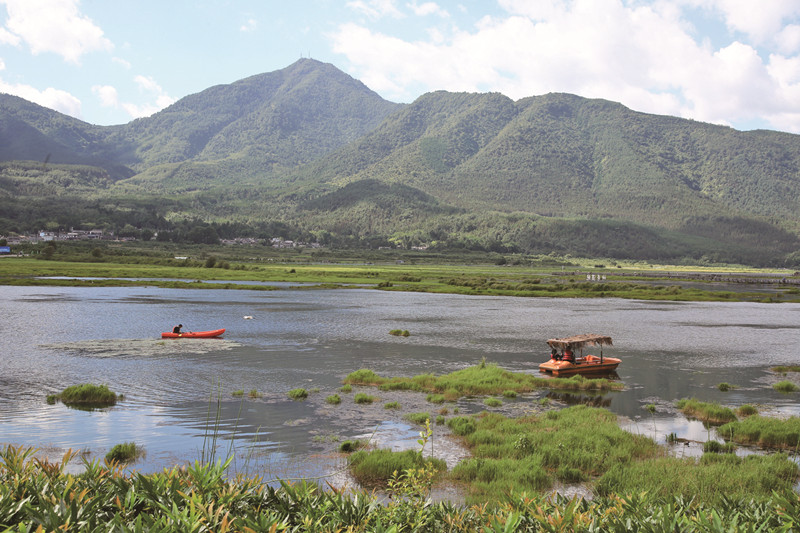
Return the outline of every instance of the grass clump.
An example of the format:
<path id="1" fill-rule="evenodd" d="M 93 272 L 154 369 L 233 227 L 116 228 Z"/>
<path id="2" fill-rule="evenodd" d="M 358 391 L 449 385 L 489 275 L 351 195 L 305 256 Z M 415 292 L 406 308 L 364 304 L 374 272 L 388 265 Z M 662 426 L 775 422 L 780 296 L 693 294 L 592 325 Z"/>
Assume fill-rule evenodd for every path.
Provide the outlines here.
<path id="1" fill-rule="evenodd" d="M 395 329 L 391 330 L 390 330 L 389 334 L 395 336 L 399 336 L 406 337 L 410 336 L 410 334 L 408 330 Z"/>
<path id="2" fill-rule="evenodd" d="M 721 443 L 719 441 L 709 440 L 704 443 L 703 450 L 706 453 L 734 453 L 736 449 L 736 445 L 733 442 Z"/>
<path id="3" fill-rule="evenodd" d="M 115 405 L 119 397 L 114 393 L 105 385 L 84 384 L 67 387 L 60 394 L 48 396 L 48 402 L 58 400 L 68 406 L 87 407 L 97 407 L 95 408 L 107 407 Z"/>
<path id="4" fill-rule="evenodd" d="M 357 393 L 354 397 L 354 402 L 357 404 L 370 404 L 372 403 L 377 399 L 373 396 L 369 395 L 365 393 Z"/>
<path id="5" fill-rule="evenodd" d="M 387 402 L 384 406 L 385 409 L 396 409 L 394 410 L 400 409 L 401 406 L 400 406 L 399 402 L 395 401 L 390 401 L 392 402 Z"/>
<path id="6" fill-rule="evenodd" d="M 735 388 L 737 388 L 736 387 L 726 382 L 722 382 L 717 385 L 718 390 L 722 391 L 723 392 L 727 392 Z"/>
<path id="7" fill-rule="evenodd" d="M 346 384 L 340 388 L 339 391 L 344 393 L 348 393 L 352 392 L 352 387 L 350 384 Z"/>
<path id="8" fill-rule="evenodd" d="M 445 396 L 441 394 L 437 394 L 431 393 L 426 396 L 426 401 L 430 403 L 437 404 L 441 404 L 445 402 Z"/>
<path id="9" fill-rule="evenodd" d="M 254 399 L 261 398 L 262 394 L 256 389 L 252 389 L 248 394 L 248 398 Z"/>
<path id="10" fill-rule="evenodd" d="M 736 420 L 736 416 L 730 408 L 713 403 L 701 402 L 693 398 L 679 400 L 675 405 L 682 413 L 688 417 L 694 418 L 706 423 L 713 425 L 719 425 Z"/>
<path id="11" fill-rule="evenodd" d="M 405 414 L 403 418 L 413 423 L 424 426 L 427 422 L 431 420 L 431 414 L 428 412 L 419 412 L 415 413 L 409 413 Z"/>
<path id="12" fill-rule="evenodd" d="M 507 390 L 503 392 L 503 396 L 506 398 L 512 399 L 517 397 L 517 392 L 513 390 Z"/>
<path id="13" fill-rule="evenodd" d="M 288 394 L 289 398 L 296 400 L 303 400 L 307 398 L 309 393 L 306 389 L 302 388 L 296 388 L 289 391 Z"/>
<path id="14" fill-rule="evenodd" d="M 483 403 L 487 406 L 490 407 L 499 407 L 503 405 L 503 403 L 500 399 L 496 398 L 486 398 Z"/>
<path id="15" fill-rule="evenodd" d="M 341 398 L 338 394 L 334 394 L 326 397 L 326 403 L 333 405 L 337 405 L 341 403 Z"/>
<path id="16" fill-rule="evenodd" d="M 772 371 L 779 373 L 784 374 L 788 372 L 800 372 L 800 365 L 782 365 L 780 366 L 776 366 L 771 368 Z"/>
<path id="17" fill-rule="evenodd" d="M 776 391 L 784 393 L 789 393 L 798 391 L 800 389 L 797 385 L 790 381 L 786 380 L 774 384 L 773 387 Z"/>
<path id="18" fill-rule="evenodd" d="M 239 389 L 239 390 L 234 391 L 231 393 L 233 397 L 240 398 L 244 396 L 244 391 L 243 389 Z"/>
<path id="19" fill-rule="evenodd" d="M 343 453 L 352 453 L 366 446 L 366 442 L 359 439 L 354 439 L 352 440 L 346 440 L 339 445 L 339 451 Z"/>
<path id="20" fill-rule="evenodd" d="M 384 487 L 392 477 L 397 473 L 409 470 L 422 468 L 429 464 L 438 472 L 446 471 L 446 464 L 443 460 L 432 458 L 423 458 L 416 450 L 408 450 L 400 452 L 396 452 L 386 449 L 367 451 L 362 450 L 355 452 L 350 459 L 350 473 L 363 487 Z"/>
<path id="21" fill-rule="evenodd" d="M 466 417 L 461 416 L 452 418 L 447 421 L 447 425 L 454 435 L 465 436 L 475 432 L 477 425 L 475 421 L 472 417 Z"/>
<path id="22" fill-rule="evenodd" d="M 731 422 L 718 428 L 718 433 L 726 439 L 743 445 L 755 445 L 765 448 L 780 448 L 794 450 L 800 448 L 800 417 L 793 417 L 783 420 L 756 415 L 752 415 L 740 421 Z"/>
<path id="23" fill-rule="evenodd" d="M 116 444 L 106 455 L 104 460 L 108 463 L 116 462 L 119 463 L 129 463 L 144 455 L 144 450 L 133 442 L 127 442 L 129 443 Z"/>
<path id="24" fill-rule="evenodd" d="M 745 404 L 736 409 L 736 414 L 740 417 L 746 417 L 754 415 L 758 413 L 757 408 L 749 404 Z"/>

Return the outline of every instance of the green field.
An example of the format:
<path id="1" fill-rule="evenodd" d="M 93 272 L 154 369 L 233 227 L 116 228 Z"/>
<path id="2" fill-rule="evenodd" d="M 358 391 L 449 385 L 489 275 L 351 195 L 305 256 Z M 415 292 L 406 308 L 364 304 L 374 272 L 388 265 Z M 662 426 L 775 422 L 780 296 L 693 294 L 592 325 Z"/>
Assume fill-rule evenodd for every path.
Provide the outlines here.
<path id="1" fill-rule="evenodd" d="M 580 298 L 612 297 L 642 300 L 800 302 L 800 288 L 788 284 L 772 291 L 758 291 L 761 285 L 741 283 L 741 291 L 721 290 L 718 282 L 711 280 L 711 271 L 727 278 L 756 278 L 769 272 L 736 266 L 699 268 L 536 256 L 505 257 L 493 254 L 443 256 L 434 254 L 366 251 L 360 257 L 351 251 L 336 255 L 329 251 L 293 250 L 282 252 L 263 247 L 191 247 L 187 249 L 154 246 L 117 244 L 94 247 L 81 244 L 59 244 L 46 254 L 42 252 L 43 246 L 29 250 L 32 255 L 21 257 L 7 257 L 0 260 L 0 285 L 118 286 L 143 285 L 176 288 L 195 288 L 275 290 L 271 287 L 246 282 L 289 282 L 307 288 L 371 287 L 380 290 L 523 297 Z M 782 276 L 792 279 L 789 272 L 777 272 Z"/>

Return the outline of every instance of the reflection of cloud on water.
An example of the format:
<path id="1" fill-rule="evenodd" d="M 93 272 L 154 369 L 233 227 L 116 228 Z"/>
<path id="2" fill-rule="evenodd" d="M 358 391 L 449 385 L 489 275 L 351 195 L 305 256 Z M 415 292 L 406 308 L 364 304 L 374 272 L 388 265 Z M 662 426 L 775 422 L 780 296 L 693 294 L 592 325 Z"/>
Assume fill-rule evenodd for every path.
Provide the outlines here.
<path id="1" fill-rule="evenodd" d="M 41 348 L 67 353 L 73 355 L 105 358 L 106 357 L 127 357 L 162 356 L 192 354 L 203 354 L 216 351 L 230 350 L 241 345 L 236 342 L 222 339 L 98 339 L 70 342 L 46 344 L 40 345 Z"/>

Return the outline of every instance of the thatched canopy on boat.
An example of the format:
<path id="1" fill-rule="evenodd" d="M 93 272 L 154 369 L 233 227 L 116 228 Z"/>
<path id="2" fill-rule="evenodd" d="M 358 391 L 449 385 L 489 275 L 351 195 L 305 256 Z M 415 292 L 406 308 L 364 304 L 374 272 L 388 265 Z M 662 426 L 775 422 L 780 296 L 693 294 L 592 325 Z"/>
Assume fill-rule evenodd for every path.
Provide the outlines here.
<path id="1" fill-rule="evenodd" d="M 595 346 L 612 345 L 612 339 L 610 336 L 606 336 L 593 334 L 584 334 L 563 338 L 550 339 L 546 343 L 553 348 L 563 350 L 568 347 L 573 350 L 577 349 L 581 349 L 585 346 Z"/>

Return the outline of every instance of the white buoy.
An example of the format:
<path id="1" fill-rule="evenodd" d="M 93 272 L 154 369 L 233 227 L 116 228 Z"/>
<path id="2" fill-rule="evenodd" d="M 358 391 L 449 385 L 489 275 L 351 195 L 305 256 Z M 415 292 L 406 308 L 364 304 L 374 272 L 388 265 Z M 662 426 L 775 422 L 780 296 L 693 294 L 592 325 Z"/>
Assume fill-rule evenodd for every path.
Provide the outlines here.
<path id="1" fill-rule="evenodd" d="M 251 316 L 247 315 L 249 316 L 245 316 L 242 318 L 247 319 L 252 319 L 255 317 Z"/>

